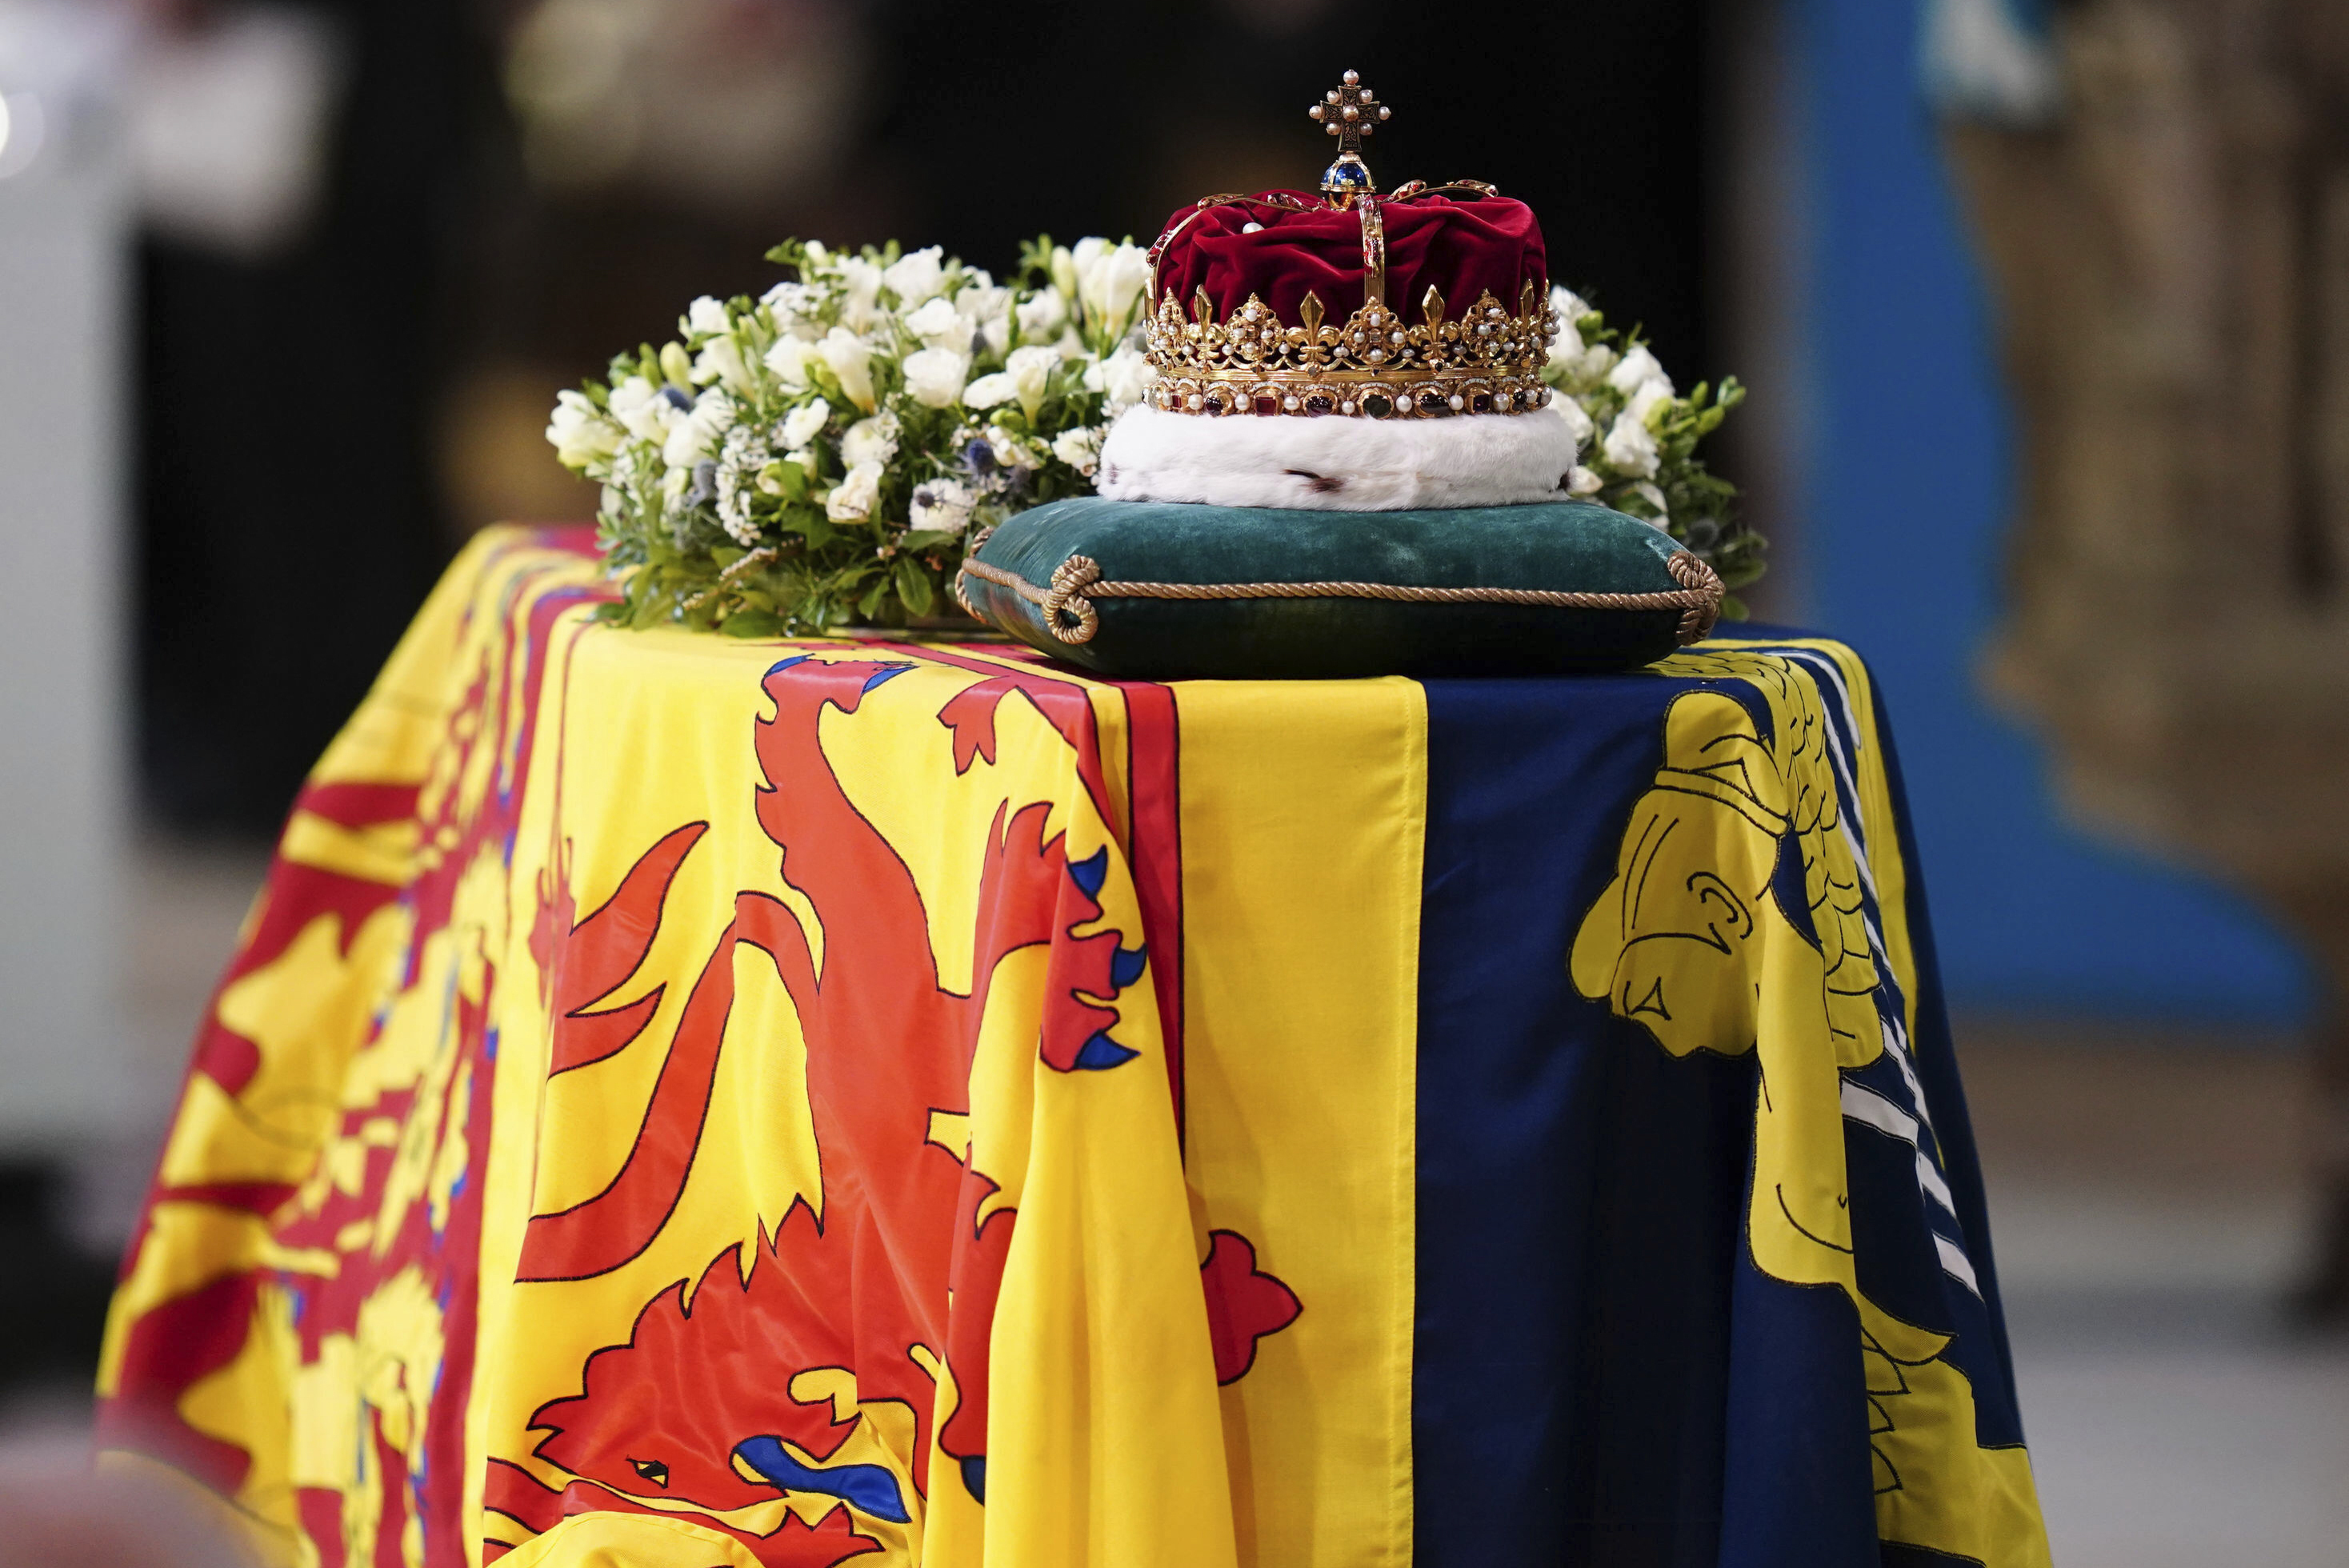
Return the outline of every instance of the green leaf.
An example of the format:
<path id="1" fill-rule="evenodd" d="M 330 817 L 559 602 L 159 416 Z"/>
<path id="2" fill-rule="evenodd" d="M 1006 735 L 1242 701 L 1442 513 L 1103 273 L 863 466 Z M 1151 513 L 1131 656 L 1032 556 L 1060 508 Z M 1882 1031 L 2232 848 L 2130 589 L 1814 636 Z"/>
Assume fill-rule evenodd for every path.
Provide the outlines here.
<path id="1" fill-rule="evenodd" d="M 934 589 L 928 576 L 914 560 L 901 556 L 897 562 L 895 574 L 898 593 L 910 614 L 917 616 L 929 614 L 935 602 Z"/>
<path id="2" fill-rule="evenodd" d="M 898 541 L 901 548 L 909 552 L 926 551 L 953 542 L 960 536 L 951 532 L 929 530 L 910 530 Z"/>
<path id="3" fill-rule="evenodd" d="M 782 617 L 762 610 L 743 609 L 730 614 L 717 627 L 720 634 L 731 637 L 746 638 L 781 636 L 788 628 Z"/>
<path id="4" fill-rule="evenodd" d="M 890 584 L 886 575 L 875 580 L 858 601 L 858 612 L 867 623 L 877 619 L 882 606 L 888 595 Z"/>

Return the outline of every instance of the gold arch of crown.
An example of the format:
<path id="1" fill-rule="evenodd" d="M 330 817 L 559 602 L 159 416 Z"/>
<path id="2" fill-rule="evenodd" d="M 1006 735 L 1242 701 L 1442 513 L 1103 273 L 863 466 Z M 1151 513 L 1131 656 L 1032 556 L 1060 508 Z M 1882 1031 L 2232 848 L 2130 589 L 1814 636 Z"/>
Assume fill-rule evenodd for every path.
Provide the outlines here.
<path id="1" fill-rule="evenodd" d="M 1148 252 L 1150 299 L 1158 302 L 1145 326 L 1151 405 L 1163 410 L 1206 415 L 1233 414 L 1438 417 L 1459 413 L 1524 413 L 1547 406 L 1552 395 L 1540 377 L 1557 326 L 1543 283 L 1526 282 L 1514 311 L 1486 290 L 1458 316 L 1433 285 L 1420 300 L 1422 321 L 1408 325 L 1386 302 L 1386 250 L 1381 205 L 1451 191 L 1495 197 L 1495 186 L 1470 180 L 1432 187 L 1414 180 L 1381 199 L 1359 157 L 1360 141 L 1390 116 L 1351 70 L 1309 114 L 1340 141 L 1340 158 L 1325 177 L 1326 205 L 1285 191 L 1256 196 L 1226 193 L 1203 198 L 1159 237 Z M 1185 308 L 1173 290 L 1160 291 L 1158 265 L 1174 240 L 1205 212 L 1233 203 L 1290 211 L 1352 210 L 1362 226 L 1363 303 L 1340 325 L 1330 325 L 1324 302 L 1309 291 L 1299 304 L 1300 323 L 1286 323 L 1255 294 L 1222 322 L 1203 287 Z"/>

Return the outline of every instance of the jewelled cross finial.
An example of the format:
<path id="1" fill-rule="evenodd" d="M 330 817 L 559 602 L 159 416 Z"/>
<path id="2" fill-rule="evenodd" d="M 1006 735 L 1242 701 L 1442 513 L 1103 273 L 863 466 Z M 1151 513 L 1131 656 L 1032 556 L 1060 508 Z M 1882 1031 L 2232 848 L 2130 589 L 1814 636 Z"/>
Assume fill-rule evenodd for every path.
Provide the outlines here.
<path id="1" fill-rule="evenodd" d="M 1361 86 L 1358 73 L 1350 69 L 1343 73 L 1342 86 L 1328 90 L 1323 101 L 1310 106 L 1308 117 L 1322 124 L 1326 132 L 1340 139 L 1340 156 L 1325 172 L 1321 188 L 1335 206 L 1347 207 L 1359 196 L 1375 191 L 1376 186 L 1360 155 L 1361 141 L 1390 117 L 1390 108 L 1378 103 L 1371 90 Z"/>

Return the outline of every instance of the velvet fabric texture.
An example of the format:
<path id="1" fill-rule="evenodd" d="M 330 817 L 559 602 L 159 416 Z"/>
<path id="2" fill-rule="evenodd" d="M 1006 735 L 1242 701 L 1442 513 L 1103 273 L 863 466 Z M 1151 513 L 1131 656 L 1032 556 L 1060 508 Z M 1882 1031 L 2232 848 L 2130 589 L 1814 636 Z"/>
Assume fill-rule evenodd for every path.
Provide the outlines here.
<path id="1" fill-rule="evenodd" d="M 1366 582 L 1402 587 L 1518 589 L 1665 594 L 1681 589 L 1665 564 L 1681 548 L 1665 533 L 1637 519 L 1586 501 L 1356 514 L 1116 500 L 1096 496 L 1063 500 L 1024 512 L 993 531 L 975 558 L 1043 590 L 1071 555 L 1097 562 L 1103 581 L 1217 584 L 1275 582 Z M 1088 642 L 1065 644 L 1049 631 L 1041 608 L 1012 589 L 966 573 L 963 592 L 984 621 L 1052 655 L 1107 676 L 1149 679 L 1553 674 L 1627 669 L 1652 662 L 1675 649 L 1682 611 L 1392 601 L 1355 597 L 1214 599 L 1093 598 L 1099 627 Z"/>
<path id="2" fill-rule="evenodd" d="M 1361 220 L 1356 211 L 1322 206 L 1299 212 L 1257 201 L 1227 204 L 1200 212 L 1166 248 L 1156 274 L 1160 298 L 1170 289 L 1187 309 L 1195 291 L 1204 288 L 1221 318 L 1258 295 L 1288 325 L 1299 325 L 1299 306 L 1309 289 L 1318 294 L 1332 320 L 1342 321 L 1363 303 Z M 1460 201 L 1441 194 L 1402 201 L 1380 200 L 1387 252 L 1386 299 L 1407 320 L 1415 320 L 1426 290 L 1434 285 L 1455 315 L 1487 290 L 1514 312 L 1522 286 L 1530 280 L 1547 296 L 1546 253 L 1538 222 L 1526 203 L 1500 196 Z M 1168 230 L 1190 214 L 1187 207 L 1169 217 Z M 1267 192 L 1314 201 L 1303 192 Z"/>

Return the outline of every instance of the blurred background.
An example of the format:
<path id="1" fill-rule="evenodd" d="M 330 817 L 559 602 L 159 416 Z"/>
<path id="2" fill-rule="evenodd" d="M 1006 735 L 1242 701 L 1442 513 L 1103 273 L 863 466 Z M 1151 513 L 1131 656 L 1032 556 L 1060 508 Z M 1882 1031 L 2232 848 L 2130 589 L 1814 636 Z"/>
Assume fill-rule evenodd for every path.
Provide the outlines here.
<path id="1" fill-rule="evenodd" d="M 1645 332 L 1682 385 L 1734 371 L 1754 388 L 1714 454 L 1775 549 L 1756 611 L 1853 641 L 1877 669 L 1893 712 L 1981 1136 L 2035 1463 L 2060 1564 L 2349 1564 L 2349 1057 L 2333 997 L 2349 956 L 2349 34 L 2340 0 L 1500 0 L 1443 11 L 1387 0 L 958 5 L 926 0 L 0 0 L 0 556 L 13 566 L 0 639 L 0 1472 L 28 1474 L 77 1440 L 103 1305 L 199 1016 L 295 789 L 456 546 L 492 520 L 585 520 L 595 496 L 558 469 L 541 434 L 553 397 L 621 346 L 667 336 L 686 300 L 763 289 L 780 237 L 928 243 L 1006 272 L 1025 235 L 1154 235 L 1165 212 L 1208 191 L 1311 183 L 1327 152 L 1302 108 L 1352 66 L 1395 110 L 1370 153 L 1381 179 L 1482 177 L 1535 205 L 1558 278 Z"/>

